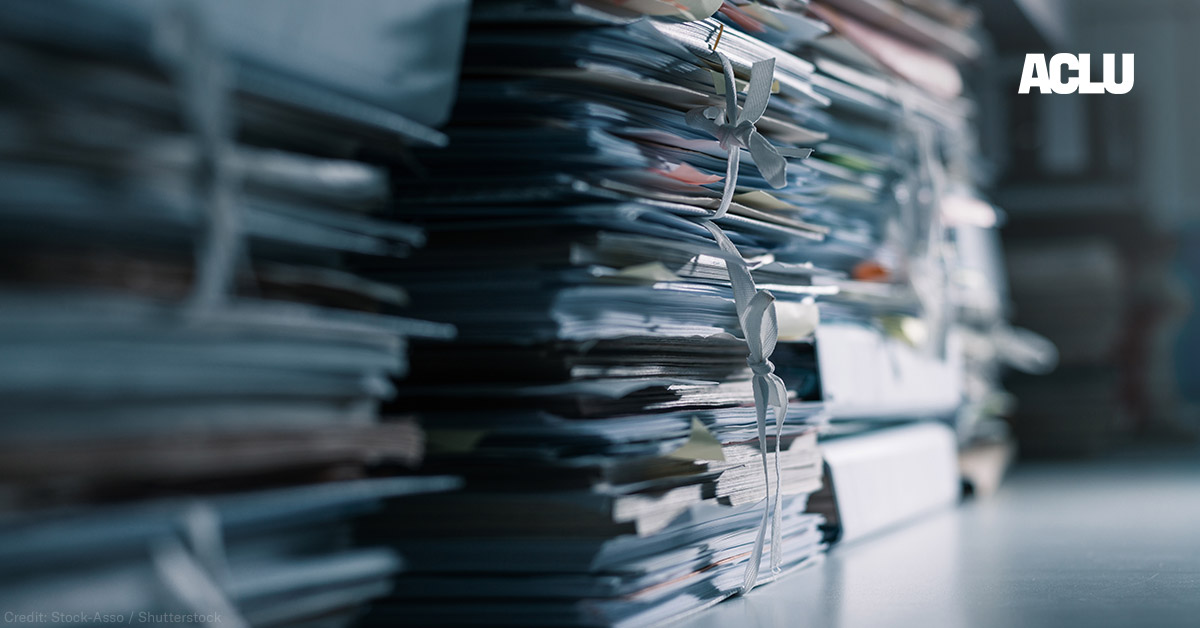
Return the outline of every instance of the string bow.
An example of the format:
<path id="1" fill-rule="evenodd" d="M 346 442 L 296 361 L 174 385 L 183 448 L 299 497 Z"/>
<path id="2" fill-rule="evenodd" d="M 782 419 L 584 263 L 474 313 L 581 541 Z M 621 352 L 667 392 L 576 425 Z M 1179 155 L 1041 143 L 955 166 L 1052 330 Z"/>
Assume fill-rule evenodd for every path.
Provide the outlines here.
<path id="1" fill-rule="evenodd" d="M 697 107 L 687 112 L 685 119 L 689 126 L 707 132 L 718 140 L 722 148 L 728 151 L 726 177 L 720 205 L 712 220 L 723 217 L 730 206 L 738 177 L 741 149 L 749 150 L 759 171 L 772 187 L 779 188 L 786 186 L 786 157 L 805 157 L 809 151 L 775 147 L 757 131 L 755 124 L 765 112 L 770 97 L 775 63 L 774 58 L 758 61 L 753 64 L 746 94 L 745 104 L 739 108 L 732 64 L 724 54 L 715 52 L 723 65 L 725 108 L 714 106 Z"/>
<path id="2" fill-rule="evenodd" d="M 700 223 L 713 235 L 723 253 L 734 296 L 735 306 L 748 350 L 747 363 L 751 370 L 758 438 L 766 492 L 763 514 L 742 585 L 742 593 L 749 592 L 756 584 L 765 544 L 765 535 L 769 524 L 772 531 L 770 566 L 773 571 L 780 569 L 782 555 L 781 532 L 781 508 L 780 442 L 788 405 L 787 389 L 770 359 L 778 341 L 778 330 L 774 294 L 756 287 L 748 266 L 736 248 L 719 226 L 709 220 Z M 768 467 L 767 451 L 766 412 L 769 407 L 775 416 L 774 468 L 775 472 L 774 491 Z"/>

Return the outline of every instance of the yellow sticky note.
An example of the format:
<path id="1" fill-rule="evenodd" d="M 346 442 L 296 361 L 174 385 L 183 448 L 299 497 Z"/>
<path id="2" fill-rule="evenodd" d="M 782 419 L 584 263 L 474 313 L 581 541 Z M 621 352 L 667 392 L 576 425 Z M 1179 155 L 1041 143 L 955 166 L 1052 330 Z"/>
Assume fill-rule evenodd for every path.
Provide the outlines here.
<path id="1" fill-rule="evenodd" d="M 693 418 L 691 434 L 687 442 L 680 448 L 667 455 L 673 458 L 691 460 L 726 461 L 720 443 L 699 419 Z"/>

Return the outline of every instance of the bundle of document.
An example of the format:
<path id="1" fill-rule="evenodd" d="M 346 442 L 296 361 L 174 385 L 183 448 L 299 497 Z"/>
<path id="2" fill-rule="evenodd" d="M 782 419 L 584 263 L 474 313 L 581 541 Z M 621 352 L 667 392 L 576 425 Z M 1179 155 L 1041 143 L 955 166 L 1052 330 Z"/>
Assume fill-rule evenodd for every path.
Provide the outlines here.
<path id="1" fill-rule="evenodd" d="M 345 626 L 359 617 L 364 603 L 389 591 L 392 577 L 404 568 L 404 559 L 389 548 L 354 546 L 352 521 L 380 510 L 384 503 L 420 493 L 454 489 L 458 484 L 451 478 L 385 478 L 327 483 L 194 499 L 173 498 L 88 509 L 72 509 L 34 515 L 8 515 L 0 520 L 0 597 L 11 623 L 77 625 L 123 624 L 132 625 Z"/>
<path id="2" fill-rule="evenodd" d="M 355 260 L 403 256 L 425 239 L 419 230 L 379 216 L 391 195 L 386 169 L 334 155 L 392 141 L 422 142 L 386 127 L 387 114 L 350 99 L 343 103 L 331 92 L 260 69 L 261 77 L 243 90 L 235 66 L 194 15 L 157 15 L 166 25 L 140 23 L 135 16 L 96 7 L 66 24 L 38 2 L 16 4 L 4 19 L 3 178 L 0 190 L 4 269 L 0 325 L 5 415 L 6 480 L 19 480 L 14 499 L 39 499 L 38 491 L 101 489 L 124 474 L 167 482 L 209 478 L 212 473 L 267 475 L 348 461 L 374 453 L 410 455 L 413 442 L 404 429 L 377 425 L 379 403 L 393 394 L 392 378 L 404 376 L 406 337 L 450 337 L 452 327 L 397 316 L 408 299 L 402 288 L 372 281 L 354 272 Z M 174 38 L 155 49 L 141 49 L 156 36 Z M 89 472 L 80 455 L 96 463 L 98 473 Z"/>
<path id="3" fill-rule="evenodd" d="M 743 163 L 731 212 L 708 223 L 721 204 L 728 153 L 712 135 L 687 123 L 687 111 L 721 103 L 722 59 L 706 47 L 718 24 L 635 19 L 615 5 L 600 11 L 570 3 L 478 2 L 472 8 L 460 91 L 444 151 L 415 151 L 422 173 L 403 180 L 406 194 L 396 216 L 424 228 L 429 242 L 409 259 L 382 261 L 368 276 L 405 285 L 412 295 L 414 316 L 455 324 L 460 334 L 452 346 L 415 344 L 412 375 L 400 388 L 401 402 L 416 413 L 430 440 L 426 470 L 464 476 L 464 491 L 413 499 L 399 516 L 380 515 L 367 529 L 411 559 L 393 594 L 374 607 L 367 621 L 383 624 L 646 625 L 692 612 L 818 559 L 821 548 L 820 516 L 806 513 L 806 496 L 819 488 L 822 473 L 815 432 L 822 420 L 813 341 L 817 310 L 812 297 L 833 291 L 817 280 L 837 272 L 795 255 L 831 232 L 780 208 L 786 202 L 765 192 L 779 186 L 804 196 L 815 176 L 804 168 L 780 169 L 824 135 L 798 124 L 800 113 L 827 102 L 811 90 L 811 64 L 727 27 L 723 44 L 744 88 L 753 62 L 775 57 L 775 68 L 756 67 L 758 90 L 779 85 L 758 122 L 756 136 L 780 156 L 766 176 L 749 158 Z M 778 427 L 754 390 L 772 367 L 752 360 L 728 266 L 744 268 L 776 297 L 771 359 L 786 391 Z"/>
<path id="4" fill-rule="evenodd" d="M 362 602 L 385 591 L 402 561 L 389 549 L 353 547 L 351 521 L 393 498 L 456 486 L 446 478 L 364 480 L 371 465 L 415 466 L 423 451 L 423 435 L 410 418 L 379 413 L 408 369 L 406 349 L 409 338 L 450 338 L 453 327 L 407 317 L 404 288 L 371 280 L 356 267 L 409 254 L 425 240 L 422 231 L 383 215 L 394 195 L 388 169 L 379 162 L 413 146 L 445 144 L 442 134 L 318 76 L 292 73 L 265 41 L 256 49 L 229 29 L 264 26 L 252 18 L 217 20 L 190 3 L 114 3 L 17 1 L 0 14 L 0 267 L 0 529 L 2 605 L 31 623 L 132 623 L 135 613 L 190 613 L 208 620 L 144 619 L 139 623 L 301 624 L 336 625 L 354 617 Z M 237 3 L 217 3 L 203 10 L 237 12 Z M 279 7 L 294 21 L 320 17 Z"/>
<path id="5" fill-rule="evenodd" d="M 598 2 L 485 0 L 473 4 L 460 90 L 444 151 L 416 151 L 419 173 L 403 179 L 405 198 L 396 215 L 427 230 L 428 244 L 407 260 L 389 260 L 370 270 L 370 278 L 408 286 L 418 317 L 454 323 L 460 335 L 451 347 L 416 344 L 401 397 L 430 435 L 429 471 L 464 475 L 465 491 L 414 500 L 417 517 L 380 515 L 370 529 L 414 558 L 393 595 L 376 606 L 368 620 L 382 624 L 642 625 L 692 611 L 817 558 L 820 517 L 805 513 L 807 496 L 820 486 L 820 459 L 812 435 L 834 419 L 842 436 L 890 422 L 938 419 L 954 424 L 965 397 L 953 227 L 997 218 L 974 189 L 984 175 L 974 151 L 968 103 L 956 63 L 976 55 L 969 12 L 941 2 L 912 3 L 902 18 L 955 36 L 901 43 L 862 20 L 882 2 Z M 771 323 L 753 327 L 739 296 L 739 267 L 773 297 Z M 936 464 L 937 495 L 909 513 L 956 497 L 952 439 L 935 436 L 937 448 L 951 442 L 950 465 Z M 756 389 L 773 375 L 783 379 L 786 418 Z"/>

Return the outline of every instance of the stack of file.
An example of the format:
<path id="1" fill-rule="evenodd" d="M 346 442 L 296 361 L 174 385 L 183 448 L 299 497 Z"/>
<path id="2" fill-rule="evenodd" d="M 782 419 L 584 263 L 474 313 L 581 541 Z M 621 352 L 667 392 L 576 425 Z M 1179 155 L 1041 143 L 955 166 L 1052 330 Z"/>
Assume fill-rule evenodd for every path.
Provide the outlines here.
<path id="1" fill-rule="evenodd" d="M 832 100 L 818 126 L 830 135 L 808 163 L 819 164 L 841 177 L 856 176 L 879 182 L 870 196 L 838 183 L 827 189 L 828 199 L 842 216 L 857 216 L 871 224 L 876 243 L 869 253 L 854 261 L 836 296 L 826 299 L 817 341 L 823 391 L 834 419 L 943 419 L 956 428 L 961 443 L 994 433 L 1010 401 L 1000 388 L 999 373 L 1004 364 L 1036 373 L 1052 367 L 1056 352 L 1044 339 L 1007 325 L 1007 291 L 997 232 L 1004 214 L 987 202 L 980 189 L 989 183 L 990 166 L 979 153 L 974 123 L 977 112 L 961 67 L 978 59 L 985 46 L 975 10 L 948 0 L 814 0 L 808 10 L 831 28 L 827 34 L 805 45 L 800 54 L 816 66 L 815 89 Z M 771 31 L 770 19 L 760 25 Z"/>
<path id="2" fill-rule="evenodd" d="M 385 547 L 353 547 L 351 520 L 378 510 L 384 502 L 423 492 L 452 489 L 458 484 L 451 478 L 424 478 L 385 478 L 331 483 L 198 499 L 175 499 L 27 516 L 6 516 L 0 523 L 0 598 L 11 621 L 20 624 L 96 625 L 117 623 L 126 625 L 345 626 L 361 614 L 362 604 L 389 591 L 393 575 L 404 568 L 404 559 Z"/>
<path id="3" fill-rule="evenodd" d="M 796 157 L 787 172 L 743 163 L 731 212 L 714 222 L 738 248 L 731 255 L 705 222 L 720 207 L 728 153 L 710 133 L 687 124 L 687 111 L 725 103 L 721 57 L 708 49 L 719 25 L 638 19 L 614 5 L 601 10 L 571 3 L 475 2 L 464 57 L 464 76 L 445 151 L 417 151 L 423 173 L 405 180 L 405 202 L 396 215 L 425 229 L 428 244 L 407 260 L 381 260 L 367 271 L 372 279 L 406 285 L 418 317 L 453 323 L 460 333 L 453 346 L 415 344 L 412 375 L 401 387 L 401 402 L 416 412 L 430 440 L 426 470 L 464 476 L 465 491 L 412 499 L 401 514 L 380 513 L 367 528 L 371 538 L 390 539 L 412 561 L 392 596 L 376 605 L 368 619 L 380 624 L 641 625 L 674 618 L 813 562 L 821 552 L 820 516 L 805 513 L 807 495 L 820 487 L 821 466 L 815 438 L 822 411 L 812 339 L 817 317 L 813 296 L 831 292 L 817 279 L 838 272 L 796 255 L 832 230 L 806 221 L 771 189 L 804 196 L 816 182 Z M 825 136 L 802 126 L 802 113 L 828 102 L 812 91 L 810 63 L 727 27 L 720 49 L 728 52 L 743 87 L 755 62 L 775 58 L 775 69 L 755 67 L 755 84 L 780 86 L 757 123 L 755 150 L 779 151 L 778 163 Z M 779 426 L 758 424 L 755 388 L 762 366 L 752 363 L 728 268 L 745 260 L 758 282 L 775 290 L 779 345 L 771 358 L 786 387 L 788 411 Z"/>
<path id="4" fill-rule="evenodd" d="M 6 608 L 34 623 L 131 623 L 136 613 L 152 613 L 139 623 L 218 623 L 238 625 L 337 625 L 354 616 L 362 602 L 385 591 L 402 562 L 391 549 L 352 547 L 351 521 L 393 499 L 456 486 L 448 478 L 364 479 L 377 464 L 414 466 L 423 453 L 423 434 L 409 418 L 379 411 L 408 369 L 406 348 L 410 338 L 450 338 L 454 328 L 404 316 L 409 297 L 402 287 L 370 280 L 355 268 L 406 255 L 425 241 L 422 231 L 384 216 L 394 194 L 390 175 L 379 163 L 413 147 L 445 144 L 445 136 L 319 75 L 289 71 L 284 52 L 237 35 L 236 28 L 263 27 L 272 17 L 238 12 L 237 3 L 207 3 L 205 11 L 228 12 L 220 21 L 188 3 L 42 3 L 12 2 L 0 17 L 0 267 L 0 392 L 6 401 L 0 425 L 0 582 Z M 200 620 L 160 619 L 157 612 L 195 614 Z M 320 17 L 318 13 L 288 12 L 294 24 Z M 399 20 L 414 4 L 380 17 Z"/>
<path id="5" fill-rule="evenodd" d="M 783 524 L 762 557 L 761 583 L 774 550 L 781 567 L 807 564 L 819 546 L 810 534 L 818 518 L 799 515 L 818 475 L 788 478 L 788 470 L 819 461 L 809 436 L 816 428 L 844 438 L 888 424 L 918 420 L 956 422 L 966 394 L 958 268 L 954 233 L 959 226 L 994 228 L 998 215 L 976 192 L 985 172 L 975 152 L 968 102 L 957 64 L 978 54 L 969 11 L 945 2 L 514 2 L 475 2 L 464 59 L 463 80 L 445 151 L 416 153 L 424 171 L 408 180 L 400 216 L 427 230 L 429 244 L 409 260 L 379 264 L 369 276 L 409 286 L 419 317 L 455 323 L 461 334 L 451 349 L 416 344 L 413 376 L 400 391 L 431 435 L 430 471 L 463 474 L 466 491 L 415 500 L 418 517 L 379 517 L 371 529 L 413 554 L 413 568 L 371 616 L 376 622 L 636 625 L 673 617 L 748 588 L 756 579 L 737 577 L 748 560 L 754 573 L 757 530 L 771 527 L 752 513 L 777 510 L 768 496 L 783 494 Z M 872 517 L 875 528 L 956 499 L 955 438 L 936 424 L 903 441 L 937 460 L 907 477 L 916 496 L 904 508 Z M 763 353 L 738 299 L 740 266 L 772 294 L 777 333 Z M 754 390 L 771 368 L 784 382 L 789 410 L 779 429 L 781 477 L 774 476 L 773 411 Z"/>
<path id="6" fill-rule="evenodd" d="M 862 196 L 837 184 L 828 191 L 841 214 L 862 216 L 877 235 L 875 250 L 855 262 L 837 295 L 826 300 L 816 341 L 822 390 L 836 427 L 825 431 L 829 483 L 836 500 L 824 494 L 817 500 L 842 539 L 868 534 L 925 511 L 956 501 L 955 443 L 966 451 L 958 463 L 968 482 L 981 494 L 996 486 L 1011 455 L 1011 439 L 1001 418 L 1011 409 L 1011 398 L 999 385 L 1004 365 L 1041 373 L 1054 365 L 1055 348 L 1039 336 L 1008 326 L 1006 285 L 997 232 L 1004 214 L 987 202 L 979 189 L 988 185 L 989 166 L 979 153 L 973 124 L 976 111 L 962 67 L 978 59 L 985 47 L 974 9 L 945 0 L 813 0 L 808 11 L 829 25 L 831 32 L 804 46 L 801 55 L 816 66 L 815 91 L 829 97 L 832 105 L 822 113 L 829 139 L 817 148 L 814 163 L 824 162 L 840 174 L 879 178 L 874 195 Z M 953 430 L 930 425 L 873 431 L 893 423 L 937 419 Z M 903 485 L 904 500 L 888 499 Z"/>
<path id="7" fill-rule="evenodd" d="M 377 454 L 412 458 L 412 428 L 377 425 L 379 403 L 393 394 L 391 378 L 404 376 L 406 337 L 450 337 L 452 327 L 395 316 L 409 297 L 397 286 L 379 284 L 352 272 L 355 260 L 404 256 L 425 238 L 419 230 L 379 217 L 391 194 L 385 168 L 331 156 L 356 143 L 382 145 L 385 132 L 366 105 L 340 107 L 316 87 L 264 71 L 252 89 L 223 88 L 222 71 L 222 57 L 196 18 L 168 14 L 157 28 L 95 6 L 85 20 L 62 23 L 39 3 L 21 3 L 5 16 L 2 117 L 5 122 L 0 217 L 3 221 L 2 362 L 5 411 L 6 484 L 16 479 L 13 500 L 53 499 L 60 489 L 82 497 L 127 473 L 160 482 L 204 480 L 214 473 L 271 477 L 285 471 L 308 471 Z M 140 48 L 155 31 L 174 28 L 179 57 Z M 94 474 L 75 455 L 104 464 Z M 392 130 L 391 141 L 421 142 Z M 328 129 L 305 139 L 298 130 Z M 187 451 L 190 461 L 169 455 L 174 450 Z M 303 143 L 308 152 L 280 149 Z"/>

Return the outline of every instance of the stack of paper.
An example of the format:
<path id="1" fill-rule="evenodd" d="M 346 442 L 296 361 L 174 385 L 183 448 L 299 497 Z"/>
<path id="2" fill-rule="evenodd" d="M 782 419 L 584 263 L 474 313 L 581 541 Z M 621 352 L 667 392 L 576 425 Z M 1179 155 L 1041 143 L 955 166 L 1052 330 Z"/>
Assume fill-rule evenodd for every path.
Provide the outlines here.
<path id="1" fill-rule="evenodd" d="M 839 2 L 517 2 L 475 2 L 448 150 L 416 152 L 422 173 L 404 179 L 406 201 L 397 214 L 427 229 L 429 244 L 407 261 L 381 263 L 369 276 L 408 285 L 420 317 L 455 323 L 461 335 L 451 348 L 416 345 L 413 374 L 400 391 L 431 435 L 430 471 L 464 474 L 466 492 L 418 499 L 420 517 L 379 517 L 371 529 L 415 554 L 413 568 L 371 616 L 379 623 L 635 624 L 669 618 L 743 589 L 742 568 L 757 548 L 758 513 L 776 511 L 767 495 L 785 494 L 780 534 L 765 549 L 759 583 L 777 543 L 782 567 L 807 563 L 814 548 L 802 503 L 817 482 L 788 472 L 818 461 L 806 441 L 827 415 L 844 423 L 829 433 L 843 435 L 889 422 L 937 419 L 955 423 L 966 394 L 961 320 L 964 295 L 996 293 L 995 283 L 974 292 L 961 289 L 955 229 L 995 227 L 998 214 L 975 191 L 982 176 L 958 63 L 977 54 L 969 12 L 949 3 Z M 772 331 L 764 335 L 739 299 L 739 267 L 774 296 Z M 790 407 L 781 427 L 782 478 L 774 477 L 774 397 L 754 394 L 772 369 L 783 381 Z M 938 462 L 930 499 L 913 499 L 906 514 L 954 499 L 955 471 Z M 953 461 L 953 439 L 933 427 L 936 450 Z M 632 559 L 613 547 L 640 547 Z"/>
<path id="2" fill-rule="evenodd" d="M 212 23 L 195 5 L 18 1 L 0 15 L 0 368 L 0 539 L 0 580 L 6 609 L 44 623 L 133 623 L 132 613 L 164 611 L 222 616 L 197 623 L 272 625 L 345 620 L 366 599 L 383 592 L 402 562 L 389 549 L 352 549 L 351 520 L 391 498 L 453 487 L 447 478 L 355 480 L 379 463 L 414 465 L 423 453 L 423 436 L 413 421 L 379 413 L 408 369 L 406 345 L 412 337 L 449 339 L 453 327 L 406 317 L 407 294 L 400 286 L 373 281 L 355 269 L 407 254 L 424 242 L 422 231 L 383 216 L 394 195 L 388 170 L 377 163 L 411 147 L 445 143 L 442 134 L 352 94 L 310 67 L 304 75 L 283 70 L 278 49 L 231 44 L 230 19 Z M 236 27 L 264 26 L 247 13 Z M 300 23 L 314 14 L 286 13 Z M 152 617 L 137 623 L 181 623 Z"/>
<path id="3" fill-rule="evenodd" d="M 997 231 L 1004 216 L 981 196 L 990 170 L 978 151 L 973 123 L 975 108 L 963 70 L 984 48 L 975 12 L 950 0 L 814 0 L 808 10 L 831 27 L 829 33 L 804 47 L 802 55 L 816 66 L 816 91 L 832 99 L 824 113 L 830 140 L 819 146 L 811 163 L 831 163 L 840 174 L 877 177 L 882 183 L 870 197 L 837 186 L 829 191 L 844 215 L 860 215 L 873 223 L 879 246 L 854 264 L 836 296 L 826 300 L 816 340 L 822 391 L 837 427 L 825 431 L 829 493 L 814 500 L 815 509 L 828 515 L 832 534 L 854 539 L 957 499 L 954 444 L 972 451 L 960 463 L 968 481 L 981 494 L 997 484 L 1009 457 L 1011 439 L 1002 420 L 1012 403 L 998 382 L 1003 365 L 1038 373 L 1054 366 L 1055 348 L 1042 338 L 1007 325 L 1007 294 Z M 888 422 L 939 419 L 956 431 L 933 425 L 874 431 Z"/>
<path id="4" fill-rule="evenodd" d="M 142 622 L 337 625 L 356 617 L 364 601 L 381 595 L 363 618 L 368 625 L 647 625 L 678 618 L 818 561 L 833 526 L 862 536 L 955 499 L 953 431 L 938 423 L 881 430 L 881 426 L 924 419 L 956 424 L 965 442 L 996 413 L 998 362 L 1045 366 L 1047 349 L 1006 327 L 994 243 L 998 213 L 976 192 L 983 179 L 960 64 L 980 53 L 971 12 L 947 0 L 478 0 L 473 3 L 455 109 L 444 134 L 435 130 L 452 98 L 464 2 L 348 0 L 333 10 L 320 1 L 67 3 L 73 19 L 37 0 L 16 0 L 0 19 L 0 390 L 6 401 L 0 444 L 0 583 L 29 623 L 58 599 L 73 623 L 138 620 L 136 613 L 184 613 Z M 422 457 L 419 478 L 379 478 Z"/>
<path id="5" fill-rule="evenodd" d="M 362 603 L 389 591 L 392 576 L 405 567 L 404 559 L 386 547 L 356 548 L 351 543 L 351 520 L 378 510 L 385 501 L 457 486 L 452 478 L 387 478 L 325 484 L 200 499 L 171 499 L 114 507 L 69 510 L 33 516 L 9 515 L 0 521 L 0 598 L 12 623 L 27 624 L 95 625 L 109 623 L 132 625 L 344 626 L 360 614 Z"/>
<path id="6" fill-rule="evenodd" d="M 814 560 L 820 551 L 819 515 L 805 514 L 806 496 L 820 487 L 821 464 L 814 437 L 821 407 L 812 339 L 818 316 L 812 297 L 835 290 L 817 283 L 840 269 L 815 266 L 803 251 L 825 240 L 831 228 L 807 222 L 793 200 L 815 194 L 817 174 L 787 159 L 825 136 L 803 126 L 806 113 L 828 102 L 811 89 L 812 65 L 728 27 L 722 41 L 744 87 L 754 62 L 775 57 L 775 69 L 756 67 L 754 82 L 767 90 L 779 86 L 758 123 L 754 150 L 781 151 L 776 168 L 766 173 L 747 158 L 742 165 L 732 211 L 714 222 L 739 249 L 731 255 L 705 223 L 720 205 L 728 153 L 711 134 L 686 122 L 688 110 L 723 104 L 721 58 L 707 48 L 720 29 L 716 22 L 629 21 L 616 6 L 600 12 L 568 3 L 479 2 L 473 8 L 461 88 L 445 151 L 417 151 L 423 174 L 403 180 L 407 201 L 396 214 L 425 228 L 429 243 L 408 260 L 381 261 L 368 276 L 408 287 L 418 317 L 454 323 L 460 334 L 453 346 L 416 345 L 411 378 L 401 387 L 402 403 L 416 411 L 430 438 L 429 472 L 464 475 L 465 491 L 412 500 L 399 515 L 380 514 L 369 526 L 370 539 L 391 540 L 412 562 L 391 596 L 368 616 L 377 623 L 555 625 L 648 624 L 693 611 Z M 752 368 L 728 267 L 746 259 L 759 285 L 774 290 L 779 346 L 769 353 L 791 404 L 777 433 L 771 410 L 760 433 Z"/>

